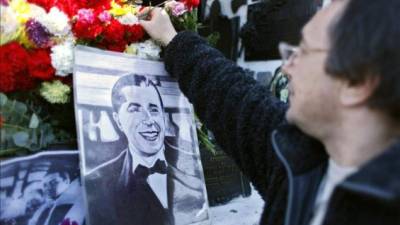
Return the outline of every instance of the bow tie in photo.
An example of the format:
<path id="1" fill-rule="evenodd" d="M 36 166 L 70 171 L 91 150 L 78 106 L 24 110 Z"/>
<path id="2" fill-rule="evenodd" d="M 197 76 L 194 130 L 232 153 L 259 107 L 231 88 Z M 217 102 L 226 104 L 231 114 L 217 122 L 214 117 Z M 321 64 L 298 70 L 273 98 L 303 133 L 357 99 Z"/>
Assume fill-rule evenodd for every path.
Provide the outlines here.
<path id="1" fill-rule="evenodd" d="M 154 166 L 149 168 L 142 165 L 138 165 L 134 172 L 134 176 L 140 178 L 147 179 L 148 176 L 155 173 L 164 174 L 168 173 L 167 172 L 167 167 L 166 162 L 161 160 L 157 160 L 157 161 L 154 165 Z"/>

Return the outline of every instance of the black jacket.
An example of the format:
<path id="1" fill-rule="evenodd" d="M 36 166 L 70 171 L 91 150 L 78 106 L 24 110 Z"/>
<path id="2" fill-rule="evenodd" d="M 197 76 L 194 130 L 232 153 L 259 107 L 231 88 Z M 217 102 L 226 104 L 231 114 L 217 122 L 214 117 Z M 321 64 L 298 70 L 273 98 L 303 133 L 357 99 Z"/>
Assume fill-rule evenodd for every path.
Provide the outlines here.
<path id="1" fill-rule="evenodd" d="M 284 121 L 287 105 L 272 97 L 269 92 L 252 78 L 245 75 L 243 70 L 207 44 L 205 40 L 191 32 L 180 32 L 167 47 L 164 58 L 167 71 L 178 80 L 181 89 L 193 105 L 199 117 L 214 134 L 218 143 L 234 160 L 251 181 L 266 203 L 260 224 L 273 225 L 308 225 L 312 215 L 312 209 L 319 185 L 326 171 L 328 158 L 321 143 L 307 136 L 298 129 Z M 400 140 L 382 154 L 368 163 L 338 186 L 333 193 L 323 225 L 400 225 Z"/>

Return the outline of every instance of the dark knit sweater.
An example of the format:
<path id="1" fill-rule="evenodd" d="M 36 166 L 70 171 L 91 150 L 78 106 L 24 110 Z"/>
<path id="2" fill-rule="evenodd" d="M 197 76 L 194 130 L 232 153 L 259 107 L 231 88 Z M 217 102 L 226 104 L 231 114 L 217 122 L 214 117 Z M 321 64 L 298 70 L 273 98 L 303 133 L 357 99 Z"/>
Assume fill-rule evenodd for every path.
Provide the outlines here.
<path id="1" fill-rule="evenodd" d="M 286 225 L 306 225 L 310 220 L 315 197 L 320 182 L 326 170 L 327 156 L 321 143 L 307 136 L 295 127 L 287 124 L 284 116 L 288 106 L 270 95 L 267 89 L 257 83 L 252 77 L 246 76 L 244 71 L 233 62 L 226 59 L 221 53 L 209 46 L 205 40 L 191 32 L 180 32 L 167 47 L 164 58 L 166 69 L 172 76 L 176 78 L 182 91 L 193 105 L 197 114 L 202 121 L 213 133 L 218 143 L 226 153 L 232 157 L 242 171 L 250 180 L 266 203 L 260 224 L 282 225 L 286 219 Z M 327 214 L 325 224 L 353 225 L 358 224 L 400 224 L 400 206 L 399 202 L 400 190 L 400 175 L 393 174 L 393 168 L 400 172 L 400 142 L 374 161 L 351 178 L 373 183 L 372 187 L 381 189 L 379 193 L 391 194 L 387 205 L 382 205 L 382 199 L 370 197 L 374 194 L 364 191 L 360 193 L 351 188 L 339 186 L 333 195 L 330 207 Z M 383 163 L 381 158 L 388 158 L 388 154 L 395 159 L 389 163 L 385 161 L 385 180 L 366 179 L 371 172 L 379 174 Z M 386 211 L 387 223 L 382 223 L 382 210 L 377 207 L 383 207 Z M 362 209 L 366 212 L 373 211 L 369 215 L 365 215 L 357 209 Z M 354 187 L 351 179 L 343 183 Z M 363 202 L 364 206 L 355 206 L 358 202 Z M 370 169 L 367 174 L 362 171 Z M 346 199 L 340 198 L 342 194 Z M 387 171 L 388 166 L 391 170 Z"/>

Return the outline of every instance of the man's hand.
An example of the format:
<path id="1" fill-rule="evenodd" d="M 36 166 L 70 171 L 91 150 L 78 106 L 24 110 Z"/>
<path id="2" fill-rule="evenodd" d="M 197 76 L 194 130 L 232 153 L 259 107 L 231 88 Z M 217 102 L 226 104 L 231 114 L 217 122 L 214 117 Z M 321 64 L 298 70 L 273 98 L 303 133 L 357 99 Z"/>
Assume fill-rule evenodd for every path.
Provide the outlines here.
<path id="1" fill-rule="evenodd" d="M 155 40 L 161 42 L 161 44 L 165 46 L 169 44 L 170 41 L 174 38 L 177 33 L 166 11 L 158 7 L 154 8 L 150 7 L 146 7 L 139 15 L 139 19 L 141 17 L 146 17 L 150 20 L 145 20 L 141 19 L 139 22 L 149 35 Z M 149 16 L 143 16 L 147 14 Z"/>

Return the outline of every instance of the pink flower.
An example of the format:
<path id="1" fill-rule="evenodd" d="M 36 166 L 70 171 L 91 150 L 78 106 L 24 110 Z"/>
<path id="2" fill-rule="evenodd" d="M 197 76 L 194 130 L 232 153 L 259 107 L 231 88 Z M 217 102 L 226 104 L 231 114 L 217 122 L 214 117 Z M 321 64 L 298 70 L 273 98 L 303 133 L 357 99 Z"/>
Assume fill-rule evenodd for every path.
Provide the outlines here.
<path id="1" fill-rule="evenodd" d="M 77 15 L 78 17 L 78 21 L 81 22 L 91 24 L 94 22 L 95 18 L 94 13 L 92 9 L 79 9 Z"/>
<path id="2" fill-rule="evenodd" d="M 174 2 L 174 3 L 171 8 L 172 14 L 172 15 L 176 17 L 180 16 L 186 12 L 188 11 L 187 8 L 183 2 Z"/>
<path id="3" fill-rule="evenodd" d="M 9 4 L 8 0 L 0 0 L 0 5 L 4 6 L 8 6 Z"/>
<path id="4" fill-rule="evenodd" d="M 178 17 L 182 15 L 183 14 L 188 11 L 188 9 L 185 3 L 181 1 L 175 1 L 173 0 L 166 3 L 166 8 L 171 12 L 173 16 Z"/>
<path id="5" fill-rule="evenodd" d="M 98 16 L 98 17 L 100 21 L 106 23 L 110 22 L 112 17 L 111 18 L 111 14 L 107 11 L 105 11 L 101 12 Z"/>

